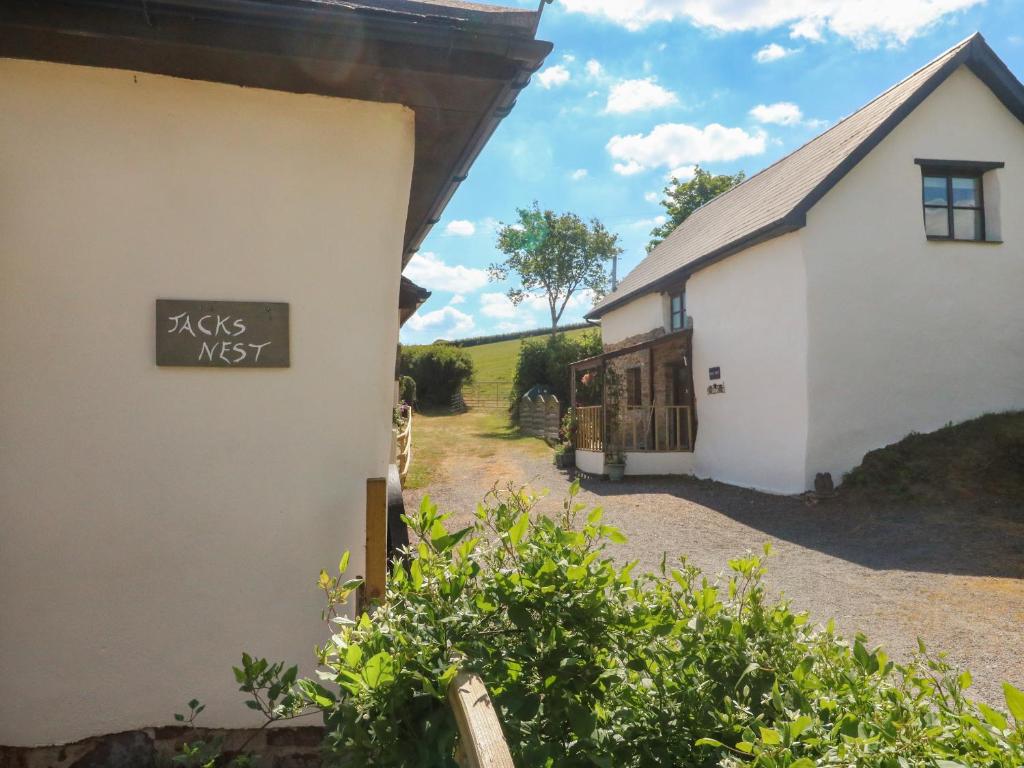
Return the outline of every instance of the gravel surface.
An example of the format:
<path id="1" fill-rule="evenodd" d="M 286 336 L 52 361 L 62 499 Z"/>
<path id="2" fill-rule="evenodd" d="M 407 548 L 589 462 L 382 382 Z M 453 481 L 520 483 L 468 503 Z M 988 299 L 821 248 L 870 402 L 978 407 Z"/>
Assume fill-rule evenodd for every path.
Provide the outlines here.
<path id="1" fill-rule="evenodd" d="M 945 651 L 953 664 L 973 671 L 973 697 L 1003 707 L 1002 680 L 1024 689 L 1024 511 L 1018 507 L 973 503 L 942 507 L 901 504 L 867 506 L 839 497 L 811 504 L 800 498 L 773 496 L 721 484 L 682 478 L 628 480 L 619 484 L 583 479 L 580 502 L 605 509 L 605 522 L 618 526 L 630 540 L 614 552 L 622 560 L 640 559 L 641 567 L 654 570 L 666 551 L 670 561 L 683 554 L 709 575 L 725 572 L 729 559 L 771 541 L 768 585 L 821 623 L 832 617 L 843 634 L 865 633 L 873 645 L 883 645 L 897 660 L 913 654 L 920 636 L 932 651 Z M 406 505 L 415 508 L 425 494 L 465 525 L 482 496 L 494 486 L 511 483 L 549 492 L 537 508 L 557 511 L 573 476 L 515 445 L 506 443 L 487 456 L 447 454 L 431 486 L 406 493 Z"/>

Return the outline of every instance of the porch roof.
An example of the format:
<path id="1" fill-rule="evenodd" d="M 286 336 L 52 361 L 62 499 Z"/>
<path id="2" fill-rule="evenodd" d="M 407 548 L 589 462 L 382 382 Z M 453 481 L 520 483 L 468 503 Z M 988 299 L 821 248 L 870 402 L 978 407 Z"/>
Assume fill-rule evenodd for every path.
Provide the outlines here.
<path id="1" fill-rule="evenodd" d="M 608 359 L 655 347 L 681 339 L 685 339 L 689 344 L 693 330 L 687 328 L 665 334 L 661 336 L 618 349 L 606 352 L 577 361 L 570 364 L 570 370 L 578 370 L 598 367 Z"/>

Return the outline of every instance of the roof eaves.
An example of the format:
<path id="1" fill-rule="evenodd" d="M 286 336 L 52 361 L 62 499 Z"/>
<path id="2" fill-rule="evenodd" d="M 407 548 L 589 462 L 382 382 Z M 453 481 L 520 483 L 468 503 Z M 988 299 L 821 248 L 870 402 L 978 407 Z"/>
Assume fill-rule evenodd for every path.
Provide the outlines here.
<path id="1" fill-rule="evenodd" d="M 701 269 L 748 248 L 794 231 L 806 225 L 805 215 L 794 212 L 751 233 L 705 255 L 656 280 L 638 287 L 604 304 L 595 307 L 583 317 L 588 320 L 596 320 L 609 311 L 645 294 L 666 290 Z"/>

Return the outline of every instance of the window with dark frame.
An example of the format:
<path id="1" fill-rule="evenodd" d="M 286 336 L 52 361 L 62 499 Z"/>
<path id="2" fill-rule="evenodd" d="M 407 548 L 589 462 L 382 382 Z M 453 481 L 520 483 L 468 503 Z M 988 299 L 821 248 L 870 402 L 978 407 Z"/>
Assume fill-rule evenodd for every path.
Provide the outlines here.
<path id="1" fill-rule="evenodd" d="M 685 309 L 685 291 L 670 294 L 670 329 L 673 331 L 681 330 L 684 325 Z"/>
<path id="2" fill-rule="evenodd" d="M 632 406 L 639 406 L 642 404 L 641 383 L 641 368 L 638 366 L 627 369 L 626 374 L 627 396 L 627 405 Z"/>
<path id="3" fill-rule="evenodd" d="M 939 175 L 930 173 L 926 170 L 923 179 L 923 195 L 925 230 L 928 238 L 982 241 L 985 237 L 983 190 L 981 175 Z"/>
<path id="4" fill-rule="evenodd" d="M 984 173 L 1005 165 L 1001 162 L 932 160 L 916 159 L 915 163 L 922 167 L 922 197 L 925 232 L 929 240 L 983 242 L 987 240 L 983 182 Z"/>

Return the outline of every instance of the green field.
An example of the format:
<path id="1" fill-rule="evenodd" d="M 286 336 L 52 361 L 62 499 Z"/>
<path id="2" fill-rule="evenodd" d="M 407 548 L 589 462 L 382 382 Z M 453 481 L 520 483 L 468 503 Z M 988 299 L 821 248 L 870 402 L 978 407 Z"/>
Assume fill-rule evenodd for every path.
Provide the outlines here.
<path id="1" fill-rule="evenodd" d="M 464 348 L 473 360 L 475 371 L 475 382 L 512 382 L 520 348 L 523 344 L 523 339 L 512 339 L 503 341 Z M 571 337 L 576 337 L 591 331 L 584 328 L 567 331 L 566 336 Z M 543 339 L 543 336 L 534 336 L 535 339 Z"/>

